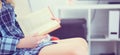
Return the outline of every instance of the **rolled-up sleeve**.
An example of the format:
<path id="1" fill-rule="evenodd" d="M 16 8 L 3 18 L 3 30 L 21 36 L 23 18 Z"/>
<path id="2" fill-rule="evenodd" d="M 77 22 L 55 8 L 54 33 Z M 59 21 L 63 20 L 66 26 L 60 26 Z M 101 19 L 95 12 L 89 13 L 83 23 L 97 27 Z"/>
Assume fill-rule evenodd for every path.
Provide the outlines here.
<path id="1" fill-rule="evenodd" d="M 18 44 L 19 40 L 20 39 L 14 38 L 7 38 L 9 37 L 5 38 L 7 37 L 2 37 L 0 40 L 0 55 L 2 54 L 3 55 L 7 54 L 11 54 L 15 52 L 16 50 L 16 45 Z"/>

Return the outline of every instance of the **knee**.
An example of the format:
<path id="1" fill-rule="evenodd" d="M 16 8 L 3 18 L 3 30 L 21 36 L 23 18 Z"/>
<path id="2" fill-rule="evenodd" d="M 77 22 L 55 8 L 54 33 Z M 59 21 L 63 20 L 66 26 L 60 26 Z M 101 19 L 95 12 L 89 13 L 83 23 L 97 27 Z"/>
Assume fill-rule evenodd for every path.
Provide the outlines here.
<path id="1" fill-rule="evenodd" d="M 88 44 L 86 40 L 82 38 L 74 38 L 74 40 L 77 44 L 78 43 L 88 46 Z"/>
<path id="2" fill-rule="evenodd" d="M 77 41 L 74 43 L 77 43 L 76 48 L 75 47 L 72 51 L 71 49 L 71 55 L 88 55 L 88 51 L 89 53 L 88 49 L 88 45 L 85 39 L 81 38 L 74 38 L 74 41 Z"/>
<path id="3" fill-rule="evenodd" d="M 86 41 L 86 40 L 82 38 L 73 38 L 77 41 L 87 42 Z"/>
<path id="4" fill-rule="evenodd" d="M 68 55 L 89 55 L 88 52 L 88 50 L 85 50 L 78 49 L 74 50 L 71 50 L 70 54 Z"/>

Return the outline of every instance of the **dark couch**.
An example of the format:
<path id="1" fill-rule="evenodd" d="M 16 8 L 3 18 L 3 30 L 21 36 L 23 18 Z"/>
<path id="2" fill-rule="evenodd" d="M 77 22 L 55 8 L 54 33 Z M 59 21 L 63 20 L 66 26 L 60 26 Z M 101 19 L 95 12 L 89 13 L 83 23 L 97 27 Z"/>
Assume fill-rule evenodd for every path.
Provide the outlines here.
<path id="1" fill-rule="evenodd" d="M 50 35 L 55 36 L 56 36 L 61 39 L 71 38 L 76 37 L 80 37 L 86 39 L 87 33 L 87 31 L 86 20 L 84 19 L 77 18 L 79 19 L 62 19 L 61 22 L 61 28 L 54 31 L 50 33 Z"/>

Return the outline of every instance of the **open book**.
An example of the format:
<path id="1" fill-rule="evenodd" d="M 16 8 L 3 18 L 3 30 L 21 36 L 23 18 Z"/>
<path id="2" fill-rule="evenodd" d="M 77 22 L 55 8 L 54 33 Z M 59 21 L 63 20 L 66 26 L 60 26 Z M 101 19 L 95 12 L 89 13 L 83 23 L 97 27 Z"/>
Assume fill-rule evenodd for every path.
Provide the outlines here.
<path id="1" fill-rule="evenodd" d="M 20 24 L 21 28 L 22 29 L 24 34 L 27 35 L 32 35 L 36 33 L 39 33 L 41 35 L 47 34 L 59 28 L 60 28 L 60 24 L 55 20 L 51 20 L 51 16 L 52 18 L 54 16 L 49 7 L 48 8 L 44 8 L 38 11 L 34 12 L 31 13 L 26 16 L 24 17 L 26 18 L 21 19 L 21 22 L 23 23 Z"/>

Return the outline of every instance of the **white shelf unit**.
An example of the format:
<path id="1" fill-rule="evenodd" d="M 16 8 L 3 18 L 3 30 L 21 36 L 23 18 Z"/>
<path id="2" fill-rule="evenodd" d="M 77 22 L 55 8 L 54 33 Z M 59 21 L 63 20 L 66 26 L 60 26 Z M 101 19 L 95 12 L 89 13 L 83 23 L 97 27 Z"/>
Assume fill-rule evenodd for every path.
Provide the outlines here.
<path id="1" fill-rule="evenodd" d="M 87 23 L 88 33 L 87 38 L 90 50 L 89 48 L 89 55 L 100 55 L 98 54 L 91 53 L 92 49 L 90 49 L 94 46 L 90 45 L 95 42 L 95 44 L 97 42 L 115 42 L 114 46 L 111 46 L 114 48 L 115 54 L 115 55 L 119 55 L 118 54 L 120 55 L 120 52 L 119 54 L 120 50 L 118 52 L 117 46 L 118 48 L 117 44 L 118 45 L 117 41 L 118 43 L 120 40 L 120 39 L 115 39 L 113 40 L 108 38 L 104 38 L 100 39 L 102 38 L 92 39 L 91 36 L 91 21 L 92 13 L 91 15 L 92 11 L 92 10 L 97 9 L 95 10 L 100 9 L 120 9 L 120 4 L 102 4 L 98 5 L 74 5 L 68 6 L 70 5 L 66 6 L 57 7 L 58 9 L 58 17 L 61 17 L 59 16 L 60 10 L 64 10 L 69 9 L 67 10 L 72 9 L 87 9 L 88 10 L 88 14 Z M 97 43 L 97 45 L 98 44 L 100 43 Z M 96 52 L 95 50 L 94 52 Z M 99 48 L 98 47 L 98 49 L 99 49 Z"/>

